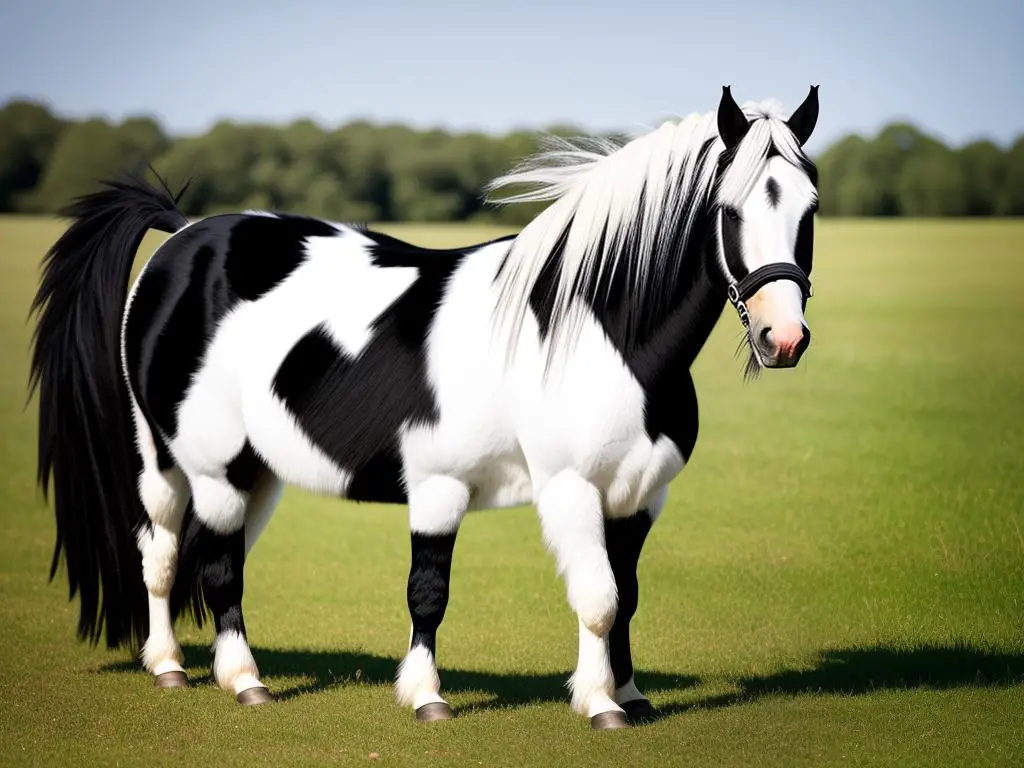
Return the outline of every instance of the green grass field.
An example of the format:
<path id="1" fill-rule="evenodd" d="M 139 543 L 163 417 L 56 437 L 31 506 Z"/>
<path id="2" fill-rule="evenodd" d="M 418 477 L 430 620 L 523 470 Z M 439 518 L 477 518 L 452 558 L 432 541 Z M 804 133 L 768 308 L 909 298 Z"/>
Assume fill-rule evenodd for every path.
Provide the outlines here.
<path id="1" fill-rule="evenodd" d="M 181 628 L 192 688 L 158 692 L 129 655 L 81 645 L 73 637 L 77 607 L 66 602 L 66 582 L 46 583 L 54 524 L 34 487 L 35 412 L 24 404 L 30 327 L 25 318 L 41 255 L 62 229 L 56 221 L 0 219 L 0 462 L 0 763 L 14 765 L 216 765 L 365 763 L 374 755 L 387 764 L 961 765 L 1024 765 L 1024 344 L 1020 342 L 1024 289 L 1024 222 L 821 222 L 816 246 L 815 293 L 807 312 L 814 339 L 800 366 L 744 385 L 735 349 L 740 326 L 733 314 L 725 315 L 695 367 L 702 422 L 698 445 L 642 555 L 640 611 L 633 625 L 638 681 L 664 715 L 653 723 L 627 731 L 596 733 L 569 709 L 565 684 L 576 656 L 576 626 L 531 508 L 474 514 L 465 521 L 456 551 L 451 602 L 439 636 L 440 677 L 459 718 L 425 727 L 393 703 L 390 682 L 409 636 L 404 584 L 409 560 L 404 509 L 357 506 L 290 491 L 247 565 L 245 611 L 255 655 L 278 702 L 244 710 L 209 680 L 210 633 Z M 496 231 L 465 227 L 388 227 L 388 231 L 427 245 L 462 244 L 492 236 Z"/>

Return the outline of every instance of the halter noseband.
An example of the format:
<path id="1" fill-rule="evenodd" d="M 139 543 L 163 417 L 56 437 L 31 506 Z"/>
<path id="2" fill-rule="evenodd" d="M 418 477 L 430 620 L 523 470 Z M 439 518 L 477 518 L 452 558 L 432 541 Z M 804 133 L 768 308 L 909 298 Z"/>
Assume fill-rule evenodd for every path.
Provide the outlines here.
<path id="1" fill-rule="evenodd" d="M 814 294 L 810 281 L 804 271 L 792 263 L 778 262 L 762 266 L 749 273 L 741 281 L 730 280 L 727 290 L 728 299 L 736 309 L 743 325 L 749 329 L 749 315 L 745 302 L 766 284 L 782 279 L 790 280 L 796 283 L 800 289 L 804 302 Z"/>

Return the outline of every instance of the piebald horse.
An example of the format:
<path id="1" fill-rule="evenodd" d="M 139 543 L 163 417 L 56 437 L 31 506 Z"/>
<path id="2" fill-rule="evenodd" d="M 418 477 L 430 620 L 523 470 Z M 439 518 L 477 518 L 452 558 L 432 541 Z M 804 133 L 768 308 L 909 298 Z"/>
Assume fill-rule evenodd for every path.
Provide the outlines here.
<path id="1" fill-rule="evenodd" d="M 396 698 L 424 721 L 450 718 L 436 669 L 436 635 L 448 602 L 450 571 L 457 531 L 466 511 L 533 504 L 579 624 L 579 657 L 571 682 L 571 705 L 596 728 L 623 727 L 651 710 L 634 681 L 628 629 L 638 601 L 637 564 L 645 538 L 665 506 L 668 484 L 685 466 L 698 436 L 698 406 L 690 368 L 728 301 L 735 307 L 749 347 L 746 374 L 797 365 L 811 338 L 805 321 L 817 196 L 815 167 L 802 149 L 818 119 L 817 86 L 787 120 L 774 102 L 738 106 L 726 86 L 716 111 L 671 122 L 626 143 L 558 140 L 488 186 L 502 204 L 543 200 L 550 204 L 516 235 L 457 250 L 427 250 L 364 228 L 283 213 L 243 212 L 187 221 L 170 192 L 129 175 L 69 204 L 70 226 L 47 253 L 38 293 L 30 391 L 39 391 L 38 479 L 44 494 L 53 491 L 57 532 L 50 578 L 64 555 L 71 596 L 80 595 L 79 638 L 134 646 L 159 687 L 187 685 L 173 622 L 184 611 L 212 615 L 216 631 L 213 671 L 216 683 L 246 705 L 270 700 L 247 641 L 242 609 L 244 562 L 275 508 L 285 483 L 355 501 L 407 504 L 412 541 L 408 593 L 412 635 L 395 683 Z M 129 286 L 135 252 L 150 228 L 170 234 Z"/>

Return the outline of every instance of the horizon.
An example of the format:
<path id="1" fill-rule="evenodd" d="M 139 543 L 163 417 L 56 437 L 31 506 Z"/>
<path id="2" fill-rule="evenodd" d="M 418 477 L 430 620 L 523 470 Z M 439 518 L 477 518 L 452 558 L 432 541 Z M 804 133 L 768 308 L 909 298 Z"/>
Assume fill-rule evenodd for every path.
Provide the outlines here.
<path id="1" fill-rule="evenodd" d="M 306 118 L 329 130 L 354 121 L 496 135 L 568 125 L 588 133 L 635 133 L 674 117 L 716 108 L 723 84 L 731 85 L 738 102 L 778 99 L 791 114 L 813 84 L 821 84 L 821 117 L 807 150 L 815 154 L 851 133 L 871 137 L 888 124 L 905 121 L 955 148 L 983 138 L 1005 148 L 1024 133 L 1024 102 L 1011 96 L 1024 78 L 1024 55 L 1019 54 L 1014 30 L 1024 29 L 1024 5 L 999 1 L 947 4 L 938 18 L 922 0 L 866 1 L 853 8 L 835 6 L 801 15 L 796 3 L 781 2 L 769 9 L 744 0 L 731 4 L 732 18 L 743 18 L 743 33 L 723 27 L 713 9 L 658 8 L 655 0 L 637 0 L 625 12 L 607 0 L 591 3 L 585 17 L 556 2 L 544 5 L 543 16 L 528 12 L 536 0 L 514 9 L 474 6 L 461 0 L 448 0 L 444 9 L 421 7 L 407 0 L 365 9 L 309 2 L 281 11 L 270 3 L 229 0 L 207 9 L 196 0 L 180 0 L 171 16 L 153 1 L 99 0 L 89 8 L 57 1 L 0 10 L 0 29 L 18 30 L 0 45 L 0 104 L 20 99 L 42 103 L 58 116 L 75 120 L 97 117 L 118 124 L 128 117 L 152 117 L 173 138 L 203 134 L 220 121 L 281 126 Z M 512 41 L 511 67 L 489 55 Z M 675 74 L 678 57 L 693 63 Z M 47 66 L 33 63 L 44 50 Z"/>

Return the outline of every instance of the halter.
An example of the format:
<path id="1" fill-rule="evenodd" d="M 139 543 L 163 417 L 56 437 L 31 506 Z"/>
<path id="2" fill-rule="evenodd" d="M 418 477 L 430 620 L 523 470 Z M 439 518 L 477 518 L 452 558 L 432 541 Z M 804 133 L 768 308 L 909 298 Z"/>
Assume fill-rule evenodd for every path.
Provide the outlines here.
<path id="1" fill-rule="evenodd" d="M 731 278 L 727 290 L 729 300 L 737 310 L 739 317 L 745 328 L 749 329 L 749 315 L 745 302 L 766 284 L 783 279 L 791 280 L 797 284 L 800 289 L 804 303 L 813 295 L 813 290 L 810 282 L 804 271 L 792 263 L 782 262 L 768 264 L 760 267 L 751 272 L 738 282 Z"/>

